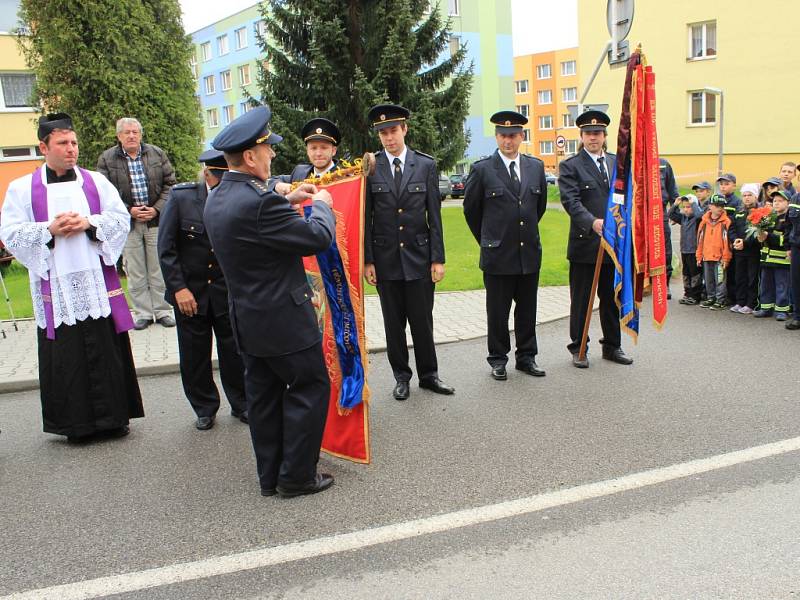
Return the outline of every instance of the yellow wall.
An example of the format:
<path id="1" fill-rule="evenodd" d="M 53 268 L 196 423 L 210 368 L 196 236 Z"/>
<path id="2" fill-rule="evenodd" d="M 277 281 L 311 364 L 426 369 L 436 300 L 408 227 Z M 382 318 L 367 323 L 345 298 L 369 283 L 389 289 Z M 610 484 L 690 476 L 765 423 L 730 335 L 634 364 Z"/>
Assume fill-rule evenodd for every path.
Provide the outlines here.
<path id="1" fill-rule="evenodd" d="M 632 29 L 628 39 L 633 49 L 639 42 L 656 74 L 657 116 L 660 153 L 669 157 L 678 175 L 709 171 L 712 178 L 715 174 L 719 131 L 717 125 L 690 126 L 688 92 L 706 87 L 722 88 L 724 95 L 724 170 L 734 172 L 739 182 L 762 179 L 777 174 L 781 162 L 787 158 L 796 162 L 800 155 L 800 132 L 797 115 L 798 80 L 794 75 L 797 63 L 795 29 L 783 21 L 795 5 L 787 0 L 772 2 L 753 2 L 749 0 L 673 0 L 662 2 L 646 1 L 637 3 Z M 578 64 L 584 67 L 580 72 L 582 90 L 608 36 L 606 28 L 606 3 L 595 0 L 578 0 L 579 41 Z M 619 118 L 625 71 L 623 66 L 612 69 L 605 62 L 587 98 L 589 104 L 608 104 L 612 122 L 609 143 L 612 150 L 616 142 L 616 124 Z M 717 20 L 717 54 L 715 58 L 698 61 L 689 60 L 689 24 Z"/>
<path id="2" fill-rule="evenodd" d="M 35 122 L 38 117 L 36 112 L 29 110 L 22 111 L 8 110 L 0 110 L 0 148 L 25 147 L 32 147 L 38 145 Z M 0 34 L 0 72 L 29 71 L 22 56 L 19 52 L 14 35 Z M 31 172 L 42 163 L 37 159 L 28 160 L 0 161 L 0 206 L 2 204 L 8 184 L 14 179 Z"/>
<path id="3" fill-rule="evenodd" d="M 29 71 L 25 63 L 24 58 L 18 49 L 15 35 L 4 34 L 0 34 L 0 69 L 4 71 Z"/>
<path id="4" fill-rule="evenodd" d="M 579 79 L 580 71 L 577 48 L 565 49 L 515 57 L 515 80 L 529 79 L 529 94 L 515 94 L 515 105 L 528 104 L 530 109 L 528 128 L 531 134 L 529 143 L 523 143 L 521 150 L 538 157 L 544 161 L 546 170 L 552 172 L 556 171 L 558 162 L 566 156 L 553 147 L 555 154 L 541 155 L 539 141 L 554 141 L 558 135 L 563 135 L 567 140 L 578 139 L 579 135 L 578 129 L 574 127 L 563 128 L 562 115 L 568 113 L 567 105 L 577 102 L 562 102 L 562 88 L 574 87 L 579 88 Z M 561 62 L 576 60 L 576 75 L 561 76 Z M 539 90 L 551 90 L 552 104 L 537 105 Z M 537 79 L 537 65 L 549 64 L 551 68 L 551 78 Z M 539 116 L 552 116 L 552 129 L 539 129 Z"/>

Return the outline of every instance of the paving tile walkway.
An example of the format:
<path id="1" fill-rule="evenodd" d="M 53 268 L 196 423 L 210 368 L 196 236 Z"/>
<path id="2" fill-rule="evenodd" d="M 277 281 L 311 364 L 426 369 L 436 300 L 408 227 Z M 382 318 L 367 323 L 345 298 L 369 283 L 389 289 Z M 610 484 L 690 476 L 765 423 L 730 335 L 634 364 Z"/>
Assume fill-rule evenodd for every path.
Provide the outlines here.
<path id="1" fill-rule="evenodd" d="M 486 335 L 485 290 L 459 292 L 440 292 L 436 294 L 434 310 L 434 341 L 439 344 L 478 338 Z M 0 337 L 0 393 L 38 388 L 38 371 L 35 323 L 31 320 L 18 321 L 19 330 L 15 331 L 10 322 L 0 322 L 0 328 L 6 332 L 6 338 Z M 178 372 L 178 353 L 175 329 L 154 325 L 145 330 L 130 332 L 131 343 L 138 374 L 144 375 Z M 537 322 L 541 323 L 561 319 L 569 314 L 569 290 L 565 285 L 539 288 Z M 365 303 L 368 350 L 373 353 L 386 349 L 382 316 L 377 296 L 367 296 Z"/>

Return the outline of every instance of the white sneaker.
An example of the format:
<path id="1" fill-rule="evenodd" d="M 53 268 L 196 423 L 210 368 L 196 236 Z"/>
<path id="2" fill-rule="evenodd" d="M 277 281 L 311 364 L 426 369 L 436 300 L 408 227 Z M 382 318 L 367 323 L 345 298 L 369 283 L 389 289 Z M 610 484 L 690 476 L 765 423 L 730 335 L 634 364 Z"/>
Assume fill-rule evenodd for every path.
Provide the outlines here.
<path id="1" fill-rule="evenodd" d="M 739 305 L 737 304 L 729 308 L 730 311 L 736 313 L 741 312 L 741 308 L 743 308 Z"/>
<path id="2" fill-rule="evenodd" d="M 739 314 L 752 314 L 754 310 L 747 306 L 743 306 L 738 309 Z"/>

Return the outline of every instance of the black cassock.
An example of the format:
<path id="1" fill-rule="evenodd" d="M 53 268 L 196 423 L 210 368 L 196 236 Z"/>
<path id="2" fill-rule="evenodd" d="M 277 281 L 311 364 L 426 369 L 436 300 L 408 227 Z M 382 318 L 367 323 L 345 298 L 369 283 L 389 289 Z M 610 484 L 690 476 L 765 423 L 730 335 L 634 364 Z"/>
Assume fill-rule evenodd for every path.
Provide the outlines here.
<path id="1" fill-rule="evenodd" d="M 75 325 L 61 325 L 55 329 L 55 340 L 47 340 L 45 329 L 37 328 L 39 373 L 44 432 L 74 437 L 81 437 L 107 430 L 117 429 L 128 425 L 129 419 L 145 416 L 135 370 L 128 333 L 117 334 L 111 317 L 77 321 Z"/>

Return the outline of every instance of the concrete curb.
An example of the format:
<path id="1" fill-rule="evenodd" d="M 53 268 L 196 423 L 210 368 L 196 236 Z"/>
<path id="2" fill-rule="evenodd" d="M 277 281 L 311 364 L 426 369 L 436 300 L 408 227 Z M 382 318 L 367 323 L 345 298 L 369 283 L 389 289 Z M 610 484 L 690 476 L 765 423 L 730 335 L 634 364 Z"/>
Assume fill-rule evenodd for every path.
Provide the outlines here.
<path id="1" fill-rule="evenodd" d="M 179 365 L 176 361 L 168 363 L 146 365 L 136 368 L 137 376 L 142 377 L 179 373 Z M 34 390 L 39 389 L 39 379 L 23 379 L 6 382 L 0 382 L 0 394 Z M 477 339 L 485 337 L 485 332 L 476 333 L 434 342 L 438 346 Z M 556 321 L 569 317 L 569 312 L 567 311 L 562 314 L 552 316 L 541 321 L 537 321 L 537 325 Z M 368 353 L 373 354 L 385 351 L 387 347 L 383 344 L 368 348 Z M 215 357 L 212 362 L 213 370 L 218 370 L 218 362 Z M 413 343 L 408 346 L 413 348 Z"/>

